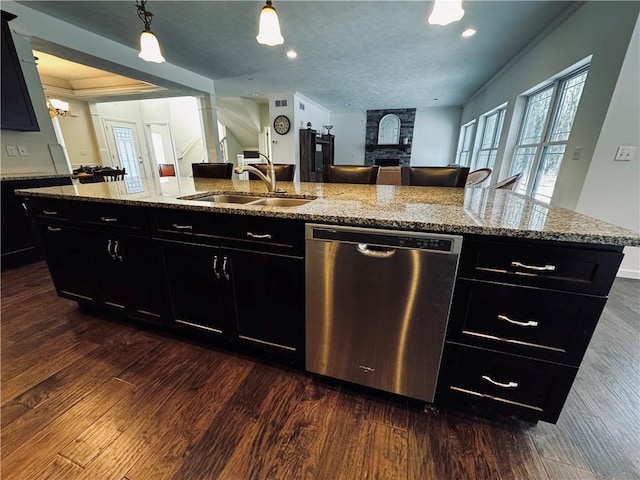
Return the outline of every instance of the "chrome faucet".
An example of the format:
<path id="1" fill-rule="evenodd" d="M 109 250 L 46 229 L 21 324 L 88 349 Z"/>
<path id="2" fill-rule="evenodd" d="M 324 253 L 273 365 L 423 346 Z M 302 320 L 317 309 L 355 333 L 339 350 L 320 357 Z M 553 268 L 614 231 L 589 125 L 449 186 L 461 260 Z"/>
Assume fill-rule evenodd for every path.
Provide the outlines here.
<path id="1" fill-rule="evenodd" d="M 235 173 L 240 174 L 244 172 L 249 172 L 253 173 L 259 177 L 267 186 L 270 192 L 277 193 L 285 193 L 285 189 L 276 189 L 276 181 L 274 165 L 273 164 L 269 157 L 259 152 L 259 155 L 266 160 L 267 168 L 267 175 L 263 174 L 260 170 L 250 165 L 239 165 L 234 169 Z"/>

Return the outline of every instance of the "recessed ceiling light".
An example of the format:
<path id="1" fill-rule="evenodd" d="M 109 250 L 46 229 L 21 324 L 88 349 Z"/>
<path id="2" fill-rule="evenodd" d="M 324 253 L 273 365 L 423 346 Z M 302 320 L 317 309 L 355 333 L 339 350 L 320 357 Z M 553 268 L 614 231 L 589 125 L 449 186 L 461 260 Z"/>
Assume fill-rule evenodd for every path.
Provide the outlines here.
<path id="1" fill-rule="evenodd" d="M 345 106 L 349 106 L 352 104 L 349 103 L 345 103 Z"/>
<path id="2" fill-rule="evenodd" d="M 293 50 L 288 50 L 286 54 L 288 58 L 292 59 L 297 57 L 297 52 Z"/>
<path id="3" fill-rule="evenodd" d="M 464 37 L 470 37 L 476 34 L 476 30 L 472 28 L 469 28 L 462 32 L 461 36 Z"/>

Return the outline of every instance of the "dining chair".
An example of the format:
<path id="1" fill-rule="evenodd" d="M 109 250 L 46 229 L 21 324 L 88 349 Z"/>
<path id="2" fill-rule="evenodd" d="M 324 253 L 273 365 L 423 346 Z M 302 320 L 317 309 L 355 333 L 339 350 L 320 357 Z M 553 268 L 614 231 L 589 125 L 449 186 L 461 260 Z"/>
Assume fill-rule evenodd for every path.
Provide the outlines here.
<path id="1" fill-rule="evenodd" d="M 295 164 L 274 164 L 274 166 L 276 181 L 293 181 L 295 172 Z M 263 174 L 267 175 L 267 164 L 252 164 L 252 166 L 260 170 Z M 250 172 L 249 173 L 249 180 L 259 180 L 258 176 Z"/>
<path id="2" fill-rule="evenodd" d="M 501 181 L 489 187 L 489 188 L 494 189 L 505 189 L 512 190 L 522 176 L 522 172 L 521 172 L 509 177 L 508 177 Z"/>
<path id="3" fill-rule="evenodd" d="M 93 174 L 97 182 L 111 182 L 116 181 L 123 180 L 126 173 L 126 169 L 122 167 L 122 169 L 110 167 L 105 167 L 94 171 Z"/>
<path id="4" fill-rule="evenodd" d="M 324 165 L 322 175 L 323 182 L 328 183 L 341 183 L 364 184 L 376 184 L 379 167 L 377 166 L 343 165 Z"/>
<path id="5" fill-rule="evenodd" d="M 192 169 L 193 177 L 210 178 L 231 179 L 233 171 L 233 163 L 192 163 Z"/>
<path id="6" fill-rule="evenodd" d="M 469 167 L 401 167 L 401 185 L 424 186 L 453 187 L 464 187 L 469 173 Z"/>
<path id="7" fill-rule="evenodd" d="M 479 185 L 488 179 L 492 172 L 492 168 L 480 168 L 469 173 L 466 182 L 466 186 L 475 186 Z"/>

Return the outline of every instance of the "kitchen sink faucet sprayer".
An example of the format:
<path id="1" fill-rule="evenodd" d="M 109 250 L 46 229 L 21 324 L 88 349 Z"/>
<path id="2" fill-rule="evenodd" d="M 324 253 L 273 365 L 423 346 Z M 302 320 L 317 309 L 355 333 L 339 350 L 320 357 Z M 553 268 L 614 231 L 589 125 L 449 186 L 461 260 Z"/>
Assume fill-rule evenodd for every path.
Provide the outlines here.
<path id="1" fill-rule="evenodd" d="M 265 175 L 258 169 L 250 165 L 239 165 L 234 169 L 235 173 L 240 174 L 244 172 L 249 172 L 253 173 L 259 177 L 267 186 L 270 192 L 277 193 L 283 193 L 287 192 L 283 189 L 276 189 L 276 183 L 275 170 L 272 162 L 269 157 L 259 152 L 259 155 L 263 157 L 266 161 L 267 167 L 267 175 Z"/>

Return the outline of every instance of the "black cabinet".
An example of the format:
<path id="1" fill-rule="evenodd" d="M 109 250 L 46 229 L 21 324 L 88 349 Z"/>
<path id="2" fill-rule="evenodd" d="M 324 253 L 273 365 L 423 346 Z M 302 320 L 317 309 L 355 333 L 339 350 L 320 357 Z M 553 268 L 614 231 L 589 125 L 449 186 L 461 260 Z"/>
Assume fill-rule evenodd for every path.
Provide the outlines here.
<path id="1" fill-rule="evenodd" d="M 38 251 L 31 223 L 28 217 L 28 201 L 22 197 L 17 197 L 14 193 L 16 189 L 33 188 L 50 186 L 71 185 L 71 177 L 53 176 L 44 178 L 24 179 L 10 179 L 1 181 L 1 198 L 0 205 L 1 211 L 0 242 L 2 269 L 22 265 L 40 258 L 42 253 Z"/>
<path id="2" fill-rule="evenodd" d="M 437 390 L 436 403 L 463 408 L 475 405 L 533 421 L 556 422 L 558 418 L 606 301 L 606 297 L 622 259 L 621 247 L 588 245 L 467 237 L 464 241 Z"/>
<path id="3" fill-rule="evenodd" d="M 137 229 L 123 221 L 113 223 L 111 219 L 135 218 L 138 226 L 142 210 L 134 208 L 124 211 L 119 207 L 100 211 L 108 221 L 103 223 L 111 228 L 103 228 L 102 224 L 92 225 L 85 212 L 90 206 L 77 202 L 51 199 L 33 198 L 26 201 L 56 289 L 60 296 L 120 313 L 145 322 L 161 325 L 165 316 L 164 300 L 161 294 L 160 270 L 151 240 L 148 236 L 138 236 L 120 233 Z M 140 230 L 147 231 L 146 220 Z"/>
<path id="4" fill-rule="evenodd" d="M 239 250 L 224 250 L 231 263 L 231 277 L 234 288 L 238 339 L 242 343 L 287 357 L 303 360 L 304 320 L 304 260 L 299 257 Z"/>
<path id="5" fill-rule="evenodd" d="M 233 323 L 234 309 L 231 286 L 229 279 L 229 258 L 222 255 L 219 247 L 161 240 L 157 244 L 161 254 L 171 307 L 171 318 L 177 327 L 195 329 L 214 335 L 229 337 Z"/>

